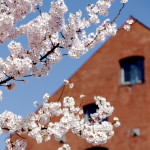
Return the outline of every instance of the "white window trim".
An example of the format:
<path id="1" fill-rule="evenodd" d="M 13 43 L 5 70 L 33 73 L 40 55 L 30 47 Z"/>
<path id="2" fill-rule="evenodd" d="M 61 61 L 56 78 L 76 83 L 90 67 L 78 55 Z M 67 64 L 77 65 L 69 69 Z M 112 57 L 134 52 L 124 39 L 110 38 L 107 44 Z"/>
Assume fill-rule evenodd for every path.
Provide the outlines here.
<path id="1" fill-rule="evenodd" d="M 125 81 L 125 79 L 124 74 L 125 76 L 124 70 L 125 69 L 121 68 L 120 77 L 121 75 L 120 79 L 121 79 L 120 83 L 121 81 L 121 85 L 130 85 L 134 85 L 130 83 L 132 82 L 128 81 Z M 139 82 L 139 84 L 143 82 L 143 81 L 138 79 L 137 77 L 136 80 L 136 84 L 138 84 Z"/>

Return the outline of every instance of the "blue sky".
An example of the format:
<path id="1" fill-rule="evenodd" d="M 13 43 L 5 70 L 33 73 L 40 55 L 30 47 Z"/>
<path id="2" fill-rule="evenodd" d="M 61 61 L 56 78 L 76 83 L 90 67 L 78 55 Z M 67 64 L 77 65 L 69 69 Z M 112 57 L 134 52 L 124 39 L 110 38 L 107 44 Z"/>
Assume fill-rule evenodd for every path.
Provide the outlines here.
<path id="1" fill-rule="evenodd" d="M 43 78 L 38 79 L 36 78 L 28 78 L 28 83 L 26 84 L 19 82 L 18 83 L 17 87 L 12 91 L 6 91 L 8 90 L 2 88 L 3 93 L 3 100 L 0 104 L 0 112 L 1 114 L 4 110 L 8 110 L 13 112 L 19 115 L 26 116 L 31 112 L 33 112 L 36 110 L 33 105 L 34 100 L 35 101 L 39 101 L 40 105 L 43 101 L 43 98 L 42 100 L 43 95 L 47 92 L 51 95 L 57 90 L 60 88 L 63 83 L 63 79 L 67 79 L 70 77 L 81 67 L 84 62 L 90 58 L 103 43 L 98 45 L 93 49 L 91 50 L 86 54 L 79 59 L 72 59 L 66 56 L 63 59 L 60 63 L 54 66 L 53 67 L 48 76 Z M 121 14 L 121 15 L 117 20 L 118 27 L 125 23 L 125 21 L 130 17 L 128 16 L 132 16 L 150 28 L 150 0 L 129 0 Z M 74 12 L 78 10 L 79 9 L 83 9 L 88 3 L 92 3 L 96 0 L 65 0 L 68 5 L 70 12 Z M 121 7 L 122 6 L 119 2 L 119 0 L 116 0 L 109 11 L 110 13 L 109 17 L 111 18 L 115 17 L 118 11 Z M 3 58 L 7 56 L 8 55 L 8 51 L 7 46 L 8 42 L 7 41 L 4 45 L 0 45 L 0 53 Z M 3 134 L 1 135 L 0 136 L 0 150 L 4 150 L 5 148 L 5 143 L 4 141 L 7 136 Z M 50 0 L 44 0 L 44 4 L 42 8 L 41 7 L 42 12 L 46 11 L 50 8 L 49 7 Z M 19 25 L 27 22 L 32 18 L 38 15 L 38 13 L 34 14 L 32 14 L 27 16 L 27 18 L 23 21 L 21 21 L 17 24 Z M 23 37 L 18 40 L 26 47 L 27 45 L 26 41 L 24 37 Z M 94 31 L 94 28 L 89 29 Z"/>

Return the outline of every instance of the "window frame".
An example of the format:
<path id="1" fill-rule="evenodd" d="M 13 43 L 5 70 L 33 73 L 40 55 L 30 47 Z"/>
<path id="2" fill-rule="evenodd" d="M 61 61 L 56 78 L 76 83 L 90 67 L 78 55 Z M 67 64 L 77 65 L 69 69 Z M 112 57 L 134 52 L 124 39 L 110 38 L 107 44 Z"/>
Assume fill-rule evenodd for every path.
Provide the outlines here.
<path id="1" fill-rule="evenodd" d="M 120 65 L 120 84 L 123 85 L 132 85 L 144 83 L 145 79 L 144 70 L 144 57 L 140 56 L 130 56 L 132 57 L 127 57 L 122 59 L 119 61 Z M 122 67 L 125 65 L 129 65 L 131 67 L 131 65 L 132 65 L 136 66 L 136 70 L 139 71 L 140 69 L 140 73 L 143 75 L 141 75 L 141 79 L 139 79 L 138 73 L 136 73 L 137 75 L 135 78 L 135 83 L 132 83 L 131 81 L 131 77 L 129 77 L 130 79 L 129 81 L 125 81 L 125 67 Z M 142 61 L 142 68 L 140 68 L 140 64 L 139 66 L 138 62 Z M 130 68 L 129 72 L 131 72 L 131 68 Z"/>

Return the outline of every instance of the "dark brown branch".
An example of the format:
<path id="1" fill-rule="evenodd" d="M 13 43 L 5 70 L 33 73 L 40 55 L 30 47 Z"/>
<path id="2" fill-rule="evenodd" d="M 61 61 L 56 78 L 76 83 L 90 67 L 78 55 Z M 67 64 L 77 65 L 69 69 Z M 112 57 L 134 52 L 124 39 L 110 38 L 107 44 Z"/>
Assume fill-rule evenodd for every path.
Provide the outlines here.
<path id="1" fill-rule="evenodd" d="M 26 81 L 22 79 L 22 80 L 13 79 L 16 81 L 20 81 L 21 82 Z"/>
<path id="2" fill-rule="evenodd" d="M 123 3 L 123 4 L 117 15 L 111 22 L 111 24 L 115 22 L 116 20 L 120 15 L 122 11 L 125 6 L 125 3 Z M 93 40 L 85 46 L 87 47 L 91 44 L 97 39 L 98 35 L 98 33 Z"/>
<path id="3" fill-rule="evenodd" d="M 52 41 L 50 35 L 49 38 L 53 47 L 54 47 L 54 45 Z"/>
<path id="4" fill-rule="evenodd" d="M 62 32 L 60 32 L 61 36 L 65 39 L 64 34 L 63 36 Z"/>
<path id="5" fill-rule="evenodd" d="M 55 52 L 54 51 L 58 46 L 59 48 L 59 43 L 53 47 L 52 48 L 52 49 L 45 54 L 45 55 L 40 58 L 40 62 L 41 61 L 47 57 L 49 55 Z M 15 78 L 13 77 L 6 76 L 8 77 L 4 80 L 0 82 L 0 85 L 7 83 L 8 81 L 15 80 Z M 25 77 L 29 77 L 33 75 L 25 75 L 27 76 L 22 76 Z M 38 63 L 33 63 L 33 65 L 36 65 Z"/>
<path id="6" fill-rule="evenodd" d="M 38 4 L 36 9 L 39 11 L 40 15 L 42 14 L 41 9 L 40 10 L 39 6 Z"/>
<path id="7" fill-rule="evenodd" d="M 111 22 L 111 24 L 115 22 L 118 17 L 120 16 L 121 12 L 125 6 L 125 3 L 123 3 L 123 4 L 117 15 Z"/>
<path id="8" fill-rule="evenodd" d="M 0 82 L 0 85 L 6 83 L 11 80 L 15 78 L 13 77 L 8 77 L 8 78 Z"/>
<path id="9" fill-rule="evenodd" d="M 79 106 L 80 109 L 84 101 L 84 98 L 82 98 L 82 100 Z"/>
<path id="10" fill-rule="evenodd" d="M 51 50 L 48 52 L 46 52 L 48 53 L 40 58 L 40 62 L 44 59 L 49 55 L 55 52 L 54 51 L 57 47 L 61 47 L 59 46 L 59 42 L 57 45 L 53 46 Z M 125 3 L 123 3 L 123 4 L 117 15 L 111 22 L 111 24 L 115 22 L 118 17 L 120 16 L 121 12 L 125 6 Z M 11 80 L 14 80 L 14 77 L 6 77 L 8 78 L 0 82 L 0 85 L 4 84 Z M 98 35 L 96 35 L 94 39 L 89 43 L 85 46 L 88 47 L 92 42 L 93 44 L 94 40 L 96 40 Z M 37 6 L 38 11 L 39 9 L 40 15 L 41 13 L 41 9 L 40 11 L 39 6 Z M 23 76 L 25 77 L 29 77 L 33 75 L 26 75 L 28 76 Z M 61 34 L 63 38 L 65 38 L 61 32 L 59 33 Z M 38 63 L 33 63 L 33 65 L 36 65 Z"/>
<path id="11" fill-rule="evenodd" d="M 8 128 L 0 128 L 4 130 L 10 131 L 10 129 Z"/>
<path id="12" fill-rule="evenodd" d="M 63 56 L 67 56 L 69 54 L 63 54 Z"/>
<path id="13" fill-rule="evenodd" d="M 40 62 L 41 61 L 47 57 L 49 55 L 55 52 L 54 51 L 58 46 L 59 48 L 59 42 L 58 44 L 54 46 L 51 50 L 46 53 L 48 54 L 46 54 L 40 58 Z"/>
<path id="14" fill-rule="evenodd" d="M 23 139 L 27 139 L 28 138 L 23 137 L 16 132 L 15 132 L 17 136 L 18 136 Z"/>
<path id="15" fill-rule="evenodd" d="M 22 76 L 25 77 L 30 77 L 35 75 L 33 74 L 29 75 Z"/>
<path id="16" fill-rule="evenodd" d="M 85 46 L 87 47 L 93 43 L 97 38 L 98 34 L 97 34 L 93 40 L 89 43 Z"/>
<path id="17" fill-rule="evenodd" d="M 62 96 L 66 85 L 64 85 L 62 89 L 61 93 L 57 101 L 58 102 L 59 102 Z"/>

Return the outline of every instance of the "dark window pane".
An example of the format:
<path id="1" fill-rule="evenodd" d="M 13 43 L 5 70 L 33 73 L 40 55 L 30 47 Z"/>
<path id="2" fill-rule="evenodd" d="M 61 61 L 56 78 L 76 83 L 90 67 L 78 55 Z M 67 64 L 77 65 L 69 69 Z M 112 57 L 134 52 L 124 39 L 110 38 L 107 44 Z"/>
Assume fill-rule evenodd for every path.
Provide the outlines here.
<path id="1" fill-rule="evenodd" d="M 123 64 L 124 75 L 125 81 L 130 81 L 130 65 L 128 64 Z"/>
<path id="2" fill-rule="evenodd" d="M 98 108 L 99 107 L 95 104 L 90 104 L 83 107 L 83 108 L 85 116 L 85 119 L 88 119 L 85 121 L 90 121 L 88 122 L 92 121 L 91 114 L 96 113 L 96 111 Z M 107 118 L 105 118 L 101 121 L 108 121 L 108 116 Z M 100 123 L 101 123 L 101 122 L 100 121 Z"/>
<path id="3" fill-rule="evenodd" d="M 84 106 L 83 110 L 84 108 L 84 114 L 88 116 L 86 116 L 88 119 L 88 121 L 91 121 L 91 115 L 90 114 L 96 113 L 96 109 L 98 109 L 98 106 L 94 104 L 89 104 L 91 105 Z"/>
<path id="4" fill-rule="evenodd" d="M 144 64 L 143 60 L 139 60 L 137 63 L 138 67 L 138 79 L 142 81 L 144 81 Z"/>
<path id="5" fill-rule="evenodd" d="M 91 109 L 87 109 L 85 113 L 87 114 L 89 119 L 91 118 L 90 114 L 96 113 L 96 108 L 89 108 Z"/>
<path id="6" fill-rule="evenodd" d="M 137 79 L 137 69 L 138 71 L 137 65 L 134 64 L 130 64 L 130 82 L 131 84 L 135 84 Z"/>
<path id="7" fill-rule="evenodd" d="M 142 57 L 136 56 L 138 57 L 132 57 L 126 58 L 121 60 L 120 63 L 122 71 L 121 77 L 123 79 L 121 80 L 123 84 L 127 83 L 128 84 L 133 84 L 140 83 L 144 82 L 144 58 Z"/>

